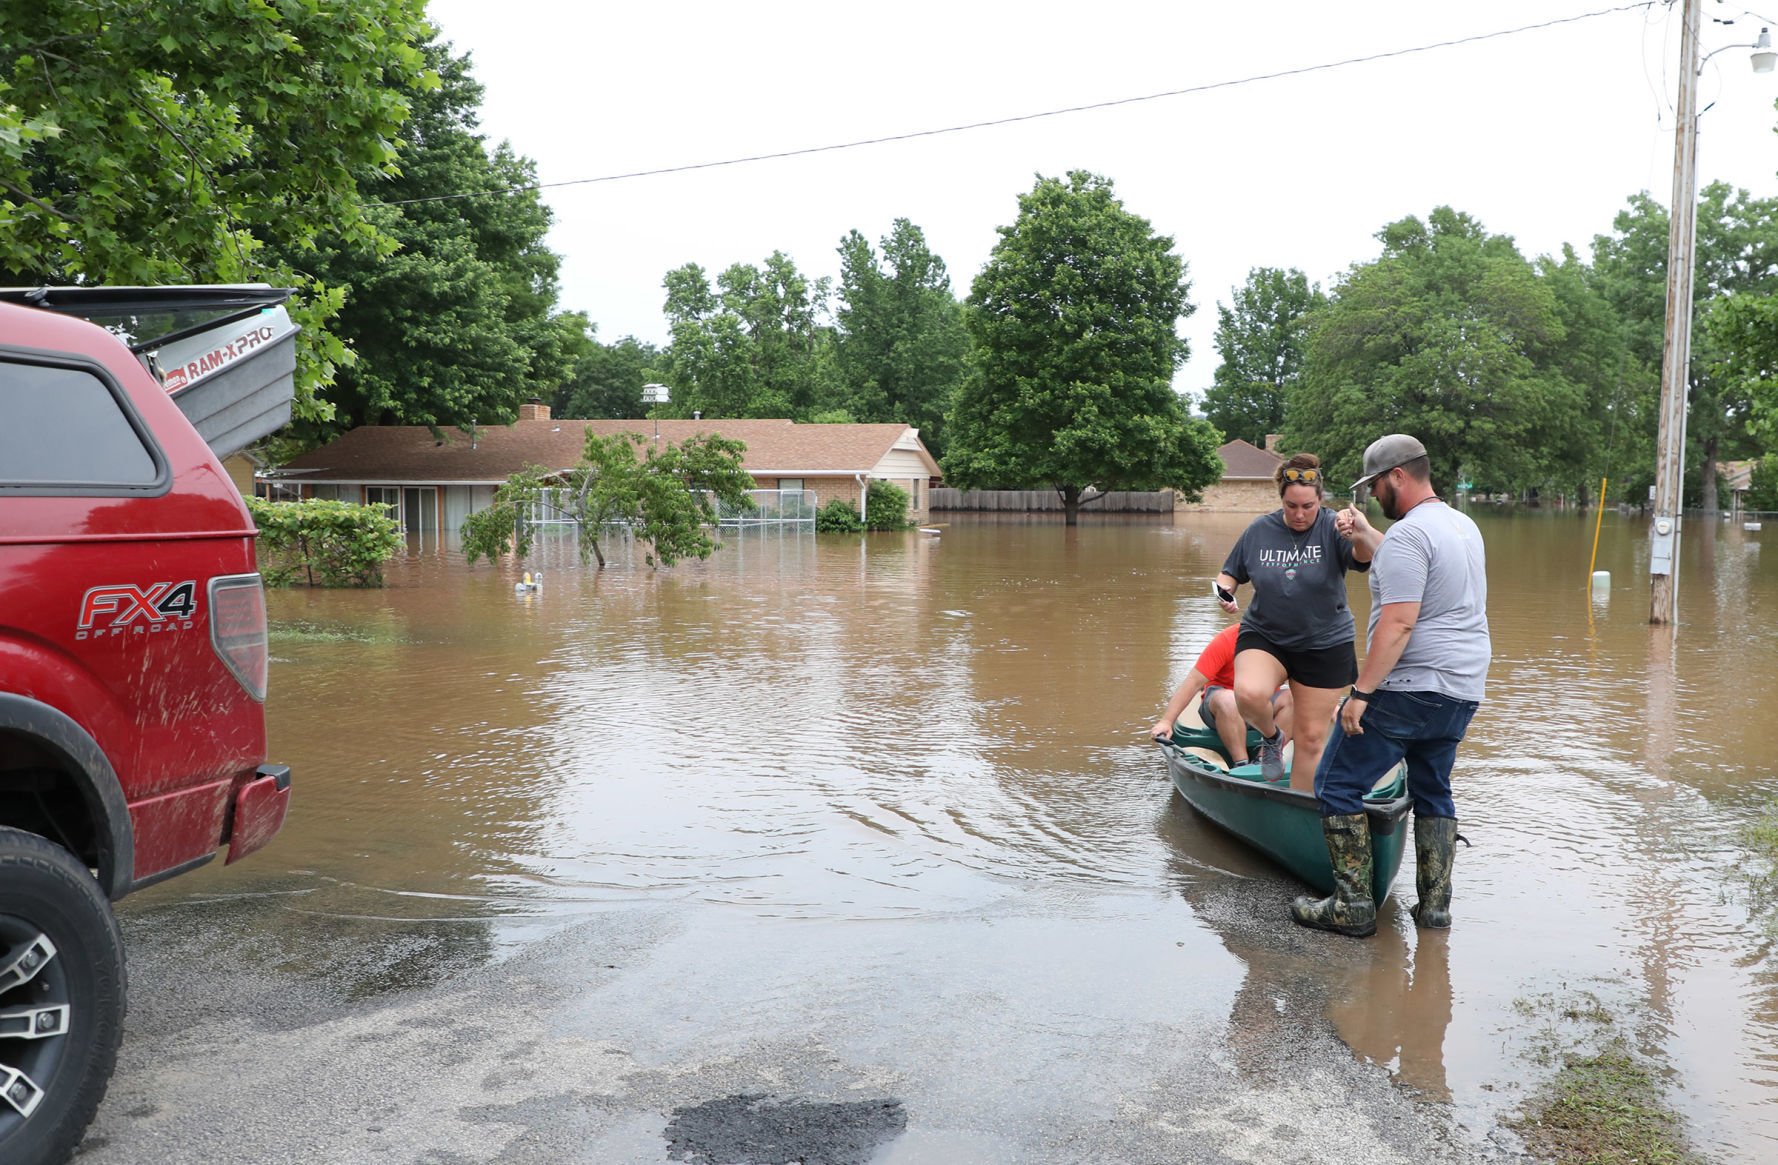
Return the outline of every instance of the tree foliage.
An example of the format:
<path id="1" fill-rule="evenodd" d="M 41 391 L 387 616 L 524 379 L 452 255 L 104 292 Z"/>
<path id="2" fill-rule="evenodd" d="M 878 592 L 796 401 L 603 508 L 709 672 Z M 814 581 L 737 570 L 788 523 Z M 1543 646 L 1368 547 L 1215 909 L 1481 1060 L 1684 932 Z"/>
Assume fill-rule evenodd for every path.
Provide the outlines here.
<path id="1" fill-rule="evenodd" d="M 1543 256 L 1534 264 L 1541 280 L 1550 290 L 1564 339 L 1540 356 L 1559 391 L 1546 400 L 1543 419 L 1536 434 L 1544 473 L 1542 484 L 1578 497 L 1595 494 L 1602 476 L 1629 483 L 1642 463 L 1627 460 L 1626 453 L 1637 448 L 1636 433 L 1652 430 L 1649 412 L 1655 402 L 1650 387 L 1659 380 L 1636 356 L 1626 341 L 1624 322 L 1601 291 L 1595 273 L 1567 246 L 1559 259 Z"/>
<path id="2" fill-rule="evenodd" d="M 565 418 L 634 419 L 644 416 L 643 385 L 657 382 L 667 375 L 665 355 L 654 346 L 627 335 L 611 345 L 598 342 L 592 327 L 579 312 L 557 317 L 559 321 L 575 321 L 575 330 L 565 344 L 571 360 L 571 371 L 567 382 L 557 389 L 553 405 L 553 415 Z"/>
<path id="3" fill-rule="evenodd" d="M 1687 499 L 1708 509 L 1716 508 L 1715 469 L 1719 461 L 1746 456 L 1755 449 L 1751 425 L 1756 381 L 1746 378 L 1746 342 L 1759 336 L 1743 326 L 1759 314 L 1758 309 L 1729 305 L 1778 293 L 1778 199 L 1756 198 L 1721 181 L 1707 185 L 1698 198 L 1694 252 L 1693 326 L 1687 389 L 1686 465 L 1702 469 L 1695 479 L 1688 471 Z M 1599 289 L 1620 315 L 1632 355 L 1648 370 L 1637 412 L 1641 421 L 1632 462 L 1642 467 L 1654 465 L 1665 318 L 1666 264 L 1670 220 L 1666 207 L 1641 192 L 1614 218 L 1614 234 L 1594 239 L 1594 266 Z"/>
<path id="4" fill-rule="evenodd" d="M 1488 235 L 1473 218 L 1441 206 L 1424 222 L 1413 216 L 1388 225 L 1377 236 L 1384 246 L 1380 258 L 1349 271 L 1315 319 L 1304 377 L 1291 396 L 1286 438 L 1293 447 L 1317 451 L 1336 477 L 1357 477 L 1363 448 L 1382 431 L 1405 431 L 1420 437 L 1429 451 L 1438 487 L 1447 489 L 1458 475 L 1485 489 L 1511 490 L 1540 484 L 1552 467 L 1542 434 L 1587 406 L 1582 389 L 1561 373 L 1557 356 L 1566 334 L 1555 294 L 1508 237 Z"/>
<path id="5" fill-rule="evenodd" d="M 295 413 L 312 421 L 326 417 L 327 404 L 314 394 L 349 357 L 326 324 L 341 302 L 338 288 L 300 274 L 266 249 L 301 250 L 327 234 L 385 254 L 390 244 L 368 209 L 359 184 L 396 168 L 398 138 L 413 94 L 434 83 L 418 45 L 426 35 L 423 0 L 372 0 L 343 4 L 219 0 L 144 5 L 123 0 L 17 0 L 0 10 L 0 282 L 147 284 L 258 281 L 300 288 L 291 315 L 303 325 Z"/>
<path id="6" fill-rule="evenodd" d="M 379 200 L 367 216 L 398 248 L 389 255 L 351 235 L 322 235 L 310 247 L 284 247 L 283 256 L 326 284 L 351 288 L 335 328 L 357 354 L 356 363 L 341 369 L 326 395 L 335 407 L 329 423 L 307 426 L 306 437 L 317 441 L 362 424 L 421 424 L 439 427 L 511 422 L 521 397 L 568 383 L 573 333 L 553 319 L 559 258 L 544 245 L 552 215 L 535 189 L 535 166 L 502 143 L 490 151 L 477 129 L 482 87 L 471 77 L 468 60 L 435 43 L 423 50 L 440 85 L 415 97 L 395 173 L 363 184 Z"/>
<path id="7" fill-rule="evenodd" d="M 665 310 L 672 335 L 668 365 L 675 396 L 670 408 L 675 415 L 689 416 L 694 409 L 711 418 L 782 417 L 803 420 L 834 404 L 837 392 L 832 329 L 821 321 L 827 310 L 829 280 L 804 278 L 788 255 L 775 251 L 761 268 L 739 262 L 724 270 L 713 287 L 702 267 L 692 262 L 667 273 Z"/>
<path id="8" fill-rule="evenodd" d="M 652 547 L 645 557 L 648 564 L 670 566 L 685 556 L 707 558 L 718 546 L 707 528 L 715 522 L 717 502 L 741 509 L 750 508 L 753 479 L 742 467 L 743 443 L 713 435 L 696 436 L 678 444 L 659 446 L 637 432 L 602 437 L 589 429 L 580 463 L 558 476 L 536 466 L 517 473 L 496 490 L 492 505 L 469 516 L 461 531 L 463 550 L 469 564 L 514 550 L 521 557 L 528 555 L 534 532 L 524 519 L 537 505 L 546 506 L 578 528 L 582 558 L 594 557 L 602 570 L 607 562 L 599 541 L 603 528 L 621 522 Z"/>
<path id="9" fill-rule="evenodd" d="M 1778 444 L 1778 295 L 1743 295 L 1726 297 L 1712 304 L 1704 325 L 1715 359 L 1710 367 L 1713 378 L 1724 385 L 1727 394 L 1747 399 L 1749 432 L 1770 447 Z"/>
<path id="10" fill-rule="evenodd" d="M 919 429 L 924 444 L 937 456 L 943 453 L 943 420 L 961 380 L 969 339 L 944 263 L 928 249 L 922 230 L 904 218 L 897 218 L 878 253 L 856 229 L 849 233 L 840 244 L 841 274 L 838 295 L 838 367 L 845 384 L 846 413 L 857 422 L 904 422 Z"/>
<path id="11" fill-rule="evenodd" d="M 946 477 L 961 488 L 1052 486 L 1062 496 L 1068 524 L 1076 523 L 1081 492 L 1094 484 L 1105 490 L 1177 487 L 1193 497 L 1220 475 L 1216 432 L 1208 423 L 1189 419 L 1170 382 L 1188 350 L 1175 329 L 1189 311 L 1184 263 L 1173 251 L 1173 239 L 1155 234 L 1147 220 L 1124 209 L 1107 179 L 1077 170 L 1064 179 L 1039 177 L 1031 192 L 1020 196 L 1017 220 L 1004 228 L 968 299 L 967 323 L 974 342 L 969 373 L 947 423 Z"/>
<path id="12" fill-rule="evenodd" d="M 1299 269 L 1253 268 L 1244 286 L 1233 290 L 1231 306 L 1218 305 L 1218 326 L 1214 338 L 1221 360 L 1204 400 L 1205 417 L 1229 439 L 1240 438 L 1263 448 L 1266 436 L 1282 432 L 1288 394 L 1300 381 L 1306 350 L 1310 313 L 1326 300 Z"/>
<path id="13" fill-rule="evenodd" d="M 1751 470 L 1749 486 L 1745 501 L 1748 510 L 1771 513 L 1778 512 L 1778 455 L 1768 455 L 1755 462 Z"/>
<path id="14" fill-rule="evenodd" d="M 1487 490 L 1518 492 L 1547 488 L 1584 497 L 1608 474 L 1620 499 L 1641 500 L 1652 480 L 1665 309 L 1668 222 L 1665 208 L 1641 193 L 1614 219 L 1614 234 L 1595 237 L 1590 267 L 1570 248 L 1528 264 L 1507 237 L 1490 235 L 1469 217 L 1442 206 L 1424 223 L 1411 217 L 1383 228 L 1381 257 L 1353 268 L 1314 317 L 1303 384 L 1290 395 L 1286 435 L 1294 445 L 1318 450 L 1339 475 L 1356 472 L 1363 445 L 1386 428 L 1414 432 L 1426 442 L 1445 487 L 1460 476 Z M 1688 408 L 1687 492 L 1692 501 L 1715 504 L 1714 463 L 1753 451 L 1748 424 L 1761 377 L 1758 341 L 1768 323 L 1756 305 L 1760 294 L 1778 291 L 1778 205 L 1714 183 L 1699 204 L 1696 285 L 1701 325 L 1695 333 Z"/>

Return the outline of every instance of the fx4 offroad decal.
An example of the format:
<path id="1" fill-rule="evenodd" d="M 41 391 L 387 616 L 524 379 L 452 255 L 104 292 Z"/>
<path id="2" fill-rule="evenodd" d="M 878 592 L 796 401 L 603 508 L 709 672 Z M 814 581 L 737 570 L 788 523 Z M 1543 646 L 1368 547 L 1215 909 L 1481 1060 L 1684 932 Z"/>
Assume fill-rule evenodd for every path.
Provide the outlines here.
<path id="1" fill-rule="evenodd" d="M 81 640 L 127 634 L 145 634 L 188 629 L 193 626 L 198 605 L 195 579 L 181 582 L 160 582 L 146 585 L 120 584 L 89 588 L 83 595 L 75 638 Z"/>

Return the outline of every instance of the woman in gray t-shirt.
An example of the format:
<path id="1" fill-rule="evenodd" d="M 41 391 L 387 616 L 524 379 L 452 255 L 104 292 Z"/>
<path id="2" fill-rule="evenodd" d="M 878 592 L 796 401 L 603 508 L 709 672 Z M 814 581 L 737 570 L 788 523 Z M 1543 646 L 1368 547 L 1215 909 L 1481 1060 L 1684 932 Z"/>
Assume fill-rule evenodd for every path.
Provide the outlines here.
<path id="1" fill-rule="evenodd" d="M 1262 776 L 1270 781 L 1283 778 L 1283 734 L 1272 717 L 1271 695 L 1288 680 L 1293 697 L 1295 753 L 1290 770 L 1292 788 L 1312 790 L 1315 769 L 1324 748 L 1340 696 L 1355 679 L 1354 622 L 1346 600 L 1345 576 L 1348 570 L 1368 570 L 1370 551 L 1338 535 L 1332 510 L 1323 505 L 1325 493 L 1318 457 L 1300 452 L 1281 464 L 1275 475 L 1282 507 L 1255 520 L 1241 535 L 1216 580 L 1218 602 L 1232 615 L 1241 609 L 1232 594 L 1239 584 L 1251 583 L 1253 598 L 1242 620 L 1235 661 L 1235 697 L 1243 715 L 1264 737 L 1260 752 Z"/>

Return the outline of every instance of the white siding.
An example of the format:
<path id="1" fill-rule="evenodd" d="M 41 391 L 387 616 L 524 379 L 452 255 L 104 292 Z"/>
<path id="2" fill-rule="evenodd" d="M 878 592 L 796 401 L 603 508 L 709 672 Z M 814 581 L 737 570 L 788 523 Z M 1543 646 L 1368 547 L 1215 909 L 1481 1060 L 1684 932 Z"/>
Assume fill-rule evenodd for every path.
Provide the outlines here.
<path id="1" fill-rule="evenodd" d="M 917 452 L 892 449 L 871 471 L 871 476 L 894 480 L 927 479 L 932 475 Z"/>

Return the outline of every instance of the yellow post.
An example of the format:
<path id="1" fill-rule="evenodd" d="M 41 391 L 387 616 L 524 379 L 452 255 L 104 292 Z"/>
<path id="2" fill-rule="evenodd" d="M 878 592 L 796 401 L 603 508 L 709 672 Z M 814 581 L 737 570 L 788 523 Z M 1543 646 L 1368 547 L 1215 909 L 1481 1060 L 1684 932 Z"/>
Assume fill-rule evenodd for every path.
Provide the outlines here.
<path id="1" fill-rule="evenodd" d="M 1589 567 L 1589 586 L 1596 564 L 1597 549 L 1602 521 L 1604 500 L 1608 478 L 1602 477 L 1600 490 L 1596 502 L 1596 514 L 1595 535 Z"/>

